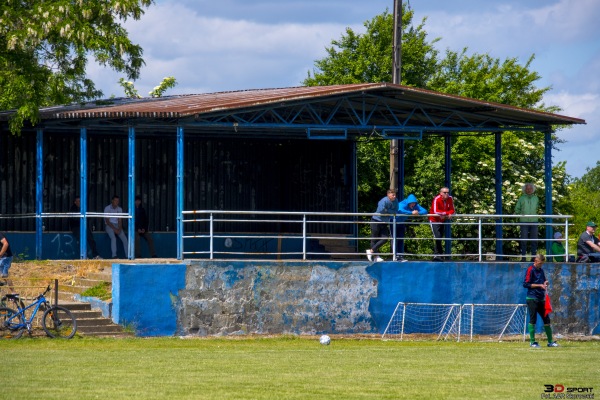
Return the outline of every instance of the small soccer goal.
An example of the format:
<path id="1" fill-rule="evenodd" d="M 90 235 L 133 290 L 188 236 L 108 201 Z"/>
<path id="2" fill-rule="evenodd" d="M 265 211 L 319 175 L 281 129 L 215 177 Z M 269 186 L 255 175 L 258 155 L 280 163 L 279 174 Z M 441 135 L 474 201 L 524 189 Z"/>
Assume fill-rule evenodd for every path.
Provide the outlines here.
<path id="1" fill-rule="evenodd" d="M 442 340 L 452 339 L 460 341 L 462 335 L 470 340 L 479 339 L 500 340 L 504 337 L 519 338 L 525 339 L 527 310 L 525 304 L 446 304 L 424 303 L 409 303 L 399 302 L 382 336 L 383 339 L 393 339 L 402 340 L 406 338 L 415 339 L 431 339 Z"/>

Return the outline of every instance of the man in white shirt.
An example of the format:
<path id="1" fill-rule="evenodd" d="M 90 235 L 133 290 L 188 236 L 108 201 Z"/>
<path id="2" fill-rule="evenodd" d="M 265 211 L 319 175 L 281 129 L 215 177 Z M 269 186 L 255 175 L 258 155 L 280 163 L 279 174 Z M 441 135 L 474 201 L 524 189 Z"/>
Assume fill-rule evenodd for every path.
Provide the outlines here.
<path id="1" fill-rule="evenodd" d="M 113 259 L 117 259 L 117 251 L 116 236 L 119 236 L 123 244 L 126 256 L 128 253 L 128 243 L 127 238 L 122 229 L 122 219 L 119 217 L 105 217 L 105 229 L 111 241 L 111 250 Z M 106 214 L 119 214 L 124 212 L 119 205 L 120 198 L 116 195 L 114 195 L 109 205 L 105 207 L 104 212 Z"/>

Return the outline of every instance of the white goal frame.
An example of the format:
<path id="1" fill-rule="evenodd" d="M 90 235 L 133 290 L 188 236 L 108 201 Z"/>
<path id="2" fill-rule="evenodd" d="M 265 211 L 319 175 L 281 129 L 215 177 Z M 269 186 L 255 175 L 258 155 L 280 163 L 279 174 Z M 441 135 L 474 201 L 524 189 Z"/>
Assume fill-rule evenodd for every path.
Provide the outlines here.
<path id="1" fill-rule="evenodd" d="M 467 336 L 471 342 L 476 337 L 494 338 L 499 341 L 507 335 L 522 335 L 522 340 L 526 340 L 527 316 L 528 312 L 525 304 L 466 304 L 418 303 L 398 302 L 382 336 L 382 339 L 394 339 L 403 340 L 406 334 L 436 335 L 439 341 L 442 337 L 445 341 L 451 336 L 460 341 L 461 335 Z"/>

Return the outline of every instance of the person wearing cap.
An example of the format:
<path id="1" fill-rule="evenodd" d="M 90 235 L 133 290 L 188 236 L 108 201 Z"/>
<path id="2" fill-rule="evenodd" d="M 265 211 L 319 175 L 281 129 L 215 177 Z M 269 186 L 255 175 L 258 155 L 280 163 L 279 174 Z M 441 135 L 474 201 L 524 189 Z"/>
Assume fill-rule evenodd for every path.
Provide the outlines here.
<path id="1" fill-rule="evenodd" d="M 586 231 L 582 233 L 577 243 L 578 262 L 600 262 L 600 241 L 595 235 L 595 230 L 597 226 L 593 221 L 589 221 L 586 225 Z"/>
<path id="2" fill-rule="evenodd" d="M 139 195 L 135 197 L 135 228 L 136 232 L 135 237 L 135 257 L 139 259 L 142 256 L 140 238 L 147 240 L 149 251 L 152 257 L 156 258 L 157 256 L 152 236 L 149 230 L 149 222 L 147 214 L 145 210 L 142 206 L 142 199 Z"/>
<path id="3" fill-rule="evenodd" d="M 566 251 L 564 246 L 562 243 L 563 237 L 561 232 L 554 232 L 554 241 L 551 247 L 551 255 L 553 255 L 554 262 L 564 262 L 566 258 Z"/>
<path id="4" fill-rule="evenodd" d="M 520 219 L 520 243 L 521 261 L 525 262 L 528 242 L 530 243 L 531 255 L 534 256 L 537 254 L 538 242 L 538 218 L 530 215 L 537 215 L 539 207 L 539 198 L 535 195 L 536 187 L 533 183 L 527 183 L 522 187 L 523 193 L 518 200 L 515 209 L 515 214 L 523 215 Z"/>

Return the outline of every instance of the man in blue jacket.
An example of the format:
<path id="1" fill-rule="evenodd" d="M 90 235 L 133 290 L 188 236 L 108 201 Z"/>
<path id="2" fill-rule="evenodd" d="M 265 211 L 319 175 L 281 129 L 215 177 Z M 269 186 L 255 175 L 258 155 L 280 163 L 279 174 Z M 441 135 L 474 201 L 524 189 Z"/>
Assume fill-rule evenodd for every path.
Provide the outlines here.
<path id="1" fill-rule="evenodd" d="M 429 212 L 419 204 L 415 194 L 409 194 L 407 198 L 402 201 L 398 204 L 398 214 L 395 219 L 396 223 L 396 254 L 399 254 L 393 259 L 396 261 L 404 262 L 408 261 L 401 255 L 404 253 L 404 239 L 406 232 L 406 226 L 405 222 L 410 216 L 419 215 L 425 215 Z"/>

